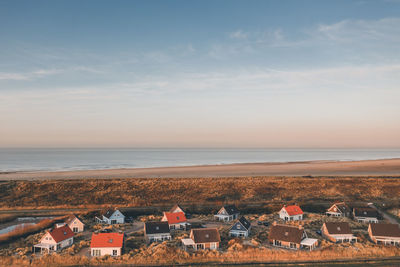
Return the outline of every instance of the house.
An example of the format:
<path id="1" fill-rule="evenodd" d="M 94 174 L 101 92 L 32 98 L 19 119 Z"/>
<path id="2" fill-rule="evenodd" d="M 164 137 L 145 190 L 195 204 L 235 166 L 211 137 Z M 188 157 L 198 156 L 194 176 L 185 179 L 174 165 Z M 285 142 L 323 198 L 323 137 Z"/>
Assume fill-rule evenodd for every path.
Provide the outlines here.
<path id="1" fill-rule="evenodd" d="M 164 215 L 161 221 L 165 221 L 168 222 L 169 226 L 169 227 L 171 230 L 175 230 L 186 229 L 187 224 L 188 226 L 187 220 L 184 213 L 182 212 L 178 212 L 172 213 L 168 212 L 164 212 Z"/>
<path id="2" fill-rule="evenodd" d="M 238 219 L 239 215 L 240 214 L 238 209 L 233 205 L 226 205 L 222 207 L 214 217 L 219 220 L 222 221 L 226 222 L 231 221 Z"/>
<path id="3" fill-rule="evenodd" d="M 296 249 L 305 248 L 312 250 L 319 244 L 317 239 L 308 238 L 307 234 L 302 226 L 293 226 L 278 224 L 274 222 L 271 227 L 268 238 L 270 243 L 274 246 L 298 250 Z"/>
<path id="4" fill-rule="evenodd" d="M 324 223 L 321 229 L 322 236 L 331 241 L 336 243 L 341 242 L 341 243 L 346 242 L 357 242 L 357 239 L 353 234 L 348 223 L 346 222 L 328 222 Z"/>
<path id="5" fill-rule="evenodd" d="M 74 234 L 70 228 L 66 225 L 65 224 L 62 226 L 54 228 L 46 233 L 40 240 L 38 244 L 34 245 L 34 253 L 39 248 L 41 253 L 46 252 L 50 253 L 52 252 L 59 251 L 66 247 L 70 246 L 73 244 L 73 240 Z"/>
<path id="6" fill-rule="evenodd" d="M 395 224 L 383 223 L 371 223 L 373 224 L 369 224 L 368 231 L 370 237 L 372 241 L 378 244 L 400 245 L 400 230 L 399 225 Z"/>
<path id="7" fill-rule="evenodd" d="M 169 211 L 169 213 L 176 213 L 181 212 L 185 214 L 184 210 L 178 205 L 177 204 L 173 206 Z"/>
<path id="8" fill-rule="evenodd" d="M 150 243 L 152 242 L 159 241 L 171 240 L 171 237 L 170 230 L 168 222 L 164 221 L 166 222 L 146 222 L 144 226 L 144 231 L 146 240 Z"/>
<path id="9" fill-rule="evenodd" d="M 74 215 L 70 215 L 65 221 L 65 222 L 74 233 L 83 232 L 84 230 L 84 225 L 82 221 L 77 217 Z"/>
<path id="10" fill-rule="evenodd" d="M 302 220 L 303 218 L 303 212 L 301 208 L 299 206 L 295 205 L 291 205 L 287 206 L 286 205 L 280 210 L 279 215 L 279 217 L 283 220 L 287 221 Z"/>
<path id="11" fill-rule="evenodd" d="M 100 223 L 111 224 L 121 224 L 125 223 L 125 216 L 117 209 L 111 209 L 113 208 L 109 209 L 104 213 L 102 214 L 102 218 L 100 218 L 96 217 L 96 221 Z"/>
<path id="12" fill-rule="evenodd" d="M 120 256 L 122 253 L 122 251 L 124 235 L 123 233 L 93 233 L 92 235 L 90 247 L 90 255 L 95 257 L 100 256 L 108 255 L 115 256 Z"/>
<path id="13" fill-rule="evenodd" d="M 230 228 L 229 235 L 233 237 L 248 237 L 250 232 L 251 227 L 251 223 L 244 217 L 243 216 Z"/>
<path id="14" fill-rule="evenodd" d="M 216 250 L 219 248 L 219 244 L 221 240 L 220 235 L 218 229 L 214 228 L 202 228 L 198 229 L 193 229 L 191 230 L 189 238 L 186 238 L 181 240 L 184 248 L 186 250 L 190 249 L 197 250 L 205 249 Z"/>
<path id="15" fill-rule="evenodd" d="M 345 202 L 341 202 L 337 203 L 334 203 L 331 207 L 327 209 L 326 213 L 328 216 L 341 217 L 349 217 L 351 213 L 351 211 L 348 205 L 347 206 Z"/>
<path id="16" fill-rule="evenodd" d="M 370 223 L 378 223 L 378 218 L 379 214 L 378 213 L 375 209 L 369 207 L 365 207 L 363 208 L 354 208 L 353 211 L 353 216 L 355 220 L 359 222 Z"/>

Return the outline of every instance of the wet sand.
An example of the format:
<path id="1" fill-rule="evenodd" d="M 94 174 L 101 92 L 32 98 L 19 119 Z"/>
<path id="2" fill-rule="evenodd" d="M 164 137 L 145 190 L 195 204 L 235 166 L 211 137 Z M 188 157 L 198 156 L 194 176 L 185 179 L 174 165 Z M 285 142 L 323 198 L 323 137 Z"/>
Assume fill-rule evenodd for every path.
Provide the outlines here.
<path id="1" fill-rule="evenodd" d="M 276 163 L 257 163 L 235 164 L 174 167 L 142 168 L 120 169 L 94 170 L 70 171 L 46 172 L 14 172 L 0 173 L 0 180 L 26 180 L 49 179 L 86 179 L 95 178 L 99 179 L 114 178 L 173 178 L 208 177 L 232 177 L 255 176 L 360 176 L 400 176 L 400 159 L 386 159 L 384 160 L 346 161 L 314 161 L 298 162 Z"/>

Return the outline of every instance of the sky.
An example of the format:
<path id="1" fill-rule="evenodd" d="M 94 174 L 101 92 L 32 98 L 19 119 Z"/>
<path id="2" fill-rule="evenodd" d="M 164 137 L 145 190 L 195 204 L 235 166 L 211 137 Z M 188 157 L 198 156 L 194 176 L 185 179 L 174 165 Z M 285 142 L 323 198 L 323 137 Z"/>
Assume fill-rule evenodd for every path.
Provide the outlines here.
<path id="1" fill-rule="evenodd" d="M 400 148 L 400 0 L 274 1 L 87 1 L 0 1 L 0 147 L 178 147 L 347 148 Z"/>

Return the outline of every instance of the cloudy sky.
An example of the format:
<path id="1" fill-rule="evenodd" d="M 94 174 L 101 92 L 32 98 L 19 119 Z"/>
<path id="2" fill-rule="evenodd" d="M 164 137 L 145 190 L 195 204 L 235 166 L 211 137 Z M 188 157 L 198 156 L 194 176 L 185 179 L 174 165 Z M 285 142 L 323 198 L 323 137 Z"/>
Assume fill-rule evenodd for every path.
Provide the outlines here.
<path id="1" fill-rule="evenodd" d="M 400 147 L 400 0 L 367 1 L 172 1 L 17 1 L 0 1 L 0 147 L 268 147 Z"/>

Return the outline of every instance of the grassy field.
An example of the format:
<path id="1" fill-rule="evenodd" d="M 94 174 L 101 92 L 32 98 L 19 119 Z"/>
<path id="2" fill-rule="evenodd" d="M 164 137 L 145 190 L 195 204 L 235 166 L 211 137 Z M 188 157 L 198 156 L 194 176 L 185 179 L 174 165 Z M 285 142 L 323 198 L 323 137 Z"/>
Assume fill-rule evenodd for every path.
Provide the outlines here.
<path id="1" fill-rule="evenodd" d="M 296 202 L 301 203 L 309 203 L 328 202 L 338 200 L 387 202 L 387 204 L 398 204 L 400 199 L 400 179 L 383 177 L 249 177 L 245 178 L 166 178 L 131 179 L 67 180 L 32 181 L 8 181 L 0 183 L 0 209 L 59 208 L 97 208 L 112 205 L 123 207 L 159 206 L 180 203 L 188 205 L 200 206 L 210 204 L 219 204 L 227 202 L 240 204 Z"/>

